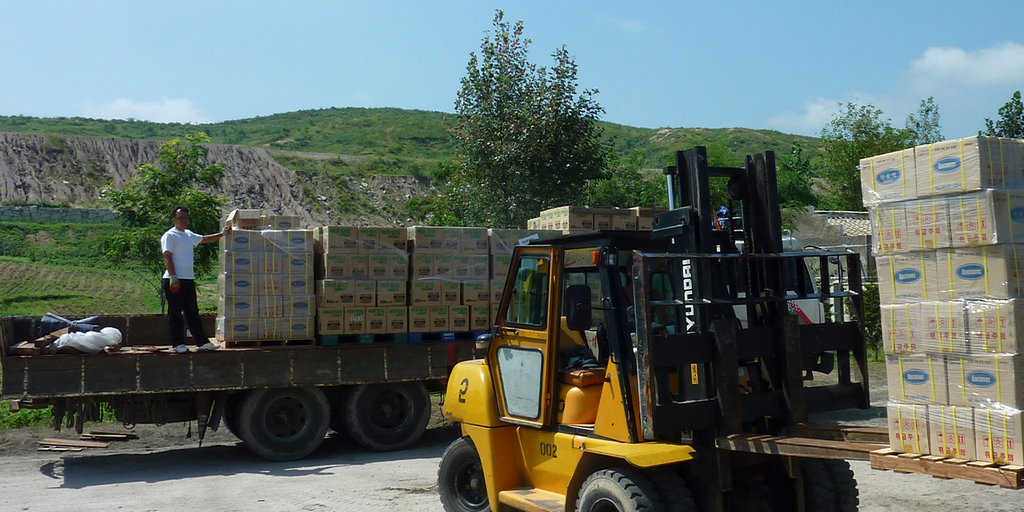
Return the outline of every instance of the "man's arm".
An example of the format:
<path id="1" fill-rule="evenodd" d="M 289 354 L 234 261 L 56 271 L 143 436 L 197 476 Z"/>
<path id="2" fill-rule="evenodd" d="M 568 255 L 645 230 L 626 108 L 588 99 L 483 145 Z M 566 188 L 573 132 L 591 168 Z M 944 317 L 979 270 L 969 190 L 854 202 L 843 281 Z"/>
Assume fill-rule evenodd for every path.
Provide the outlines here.
<path id="1" fill-rule="evenodd" d="M 232 228 L 226 226 L 223 231 L 213 234 L 203 235 L 201 243 L 210 243 L 215 242 L 222 238 L 226 234 L 224 233 Z"/>
<path id="2" fill-rule="evenodd" d="M 163 255 L 165 266 L 169 275 L 169 288 L 172 293 L 177 293 L 180 288 L 179 280 L 177 279 L 171 251 L 164 251 Z"/>

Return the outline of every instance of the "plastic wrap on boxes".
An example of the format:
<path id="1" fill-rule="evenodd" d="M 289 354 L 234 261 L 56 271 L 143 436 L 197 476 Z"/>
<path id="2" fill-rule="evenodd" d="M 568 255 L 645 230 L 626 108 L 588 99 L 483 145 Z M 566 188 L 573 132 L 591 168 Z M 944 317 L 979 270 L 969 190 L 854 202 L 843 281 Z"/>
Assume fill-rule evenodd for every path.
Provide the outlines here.
<path id="1" fill-rule="evenodd" d="M 974 409 L 967 407 L 935 405 L 928 405 L 927 411 L 928 430 L 930 434 L 930 454 L 934 455 L 967 460 L 977 460 L 977 454 L 976 433 L 974 423 Z"/>
<path id="2" fill-rule="evenodd" d="M 217 316 L 229 318 L 251 318 L 260 316 L 259 309 L 259 296 L 240 296 L 228 297 L 221 295 L 218 297 Z"/>
<path id="3" fill-rule="evenodd" d="M 935 251 L 936 258 L 934 280 L 931 274 L 927 277 L 928 292 L 931 298 L 937 300 L 974 298 L 979 299 L 1001 299 L 1016 298 L 1024 296 L 1020 272 L 1021 261 L 1024 256 L 1024 245 L 1012 244 L 941 250 Z M 937 294 L 931 293 L 937 290 Z"/>
<path id="4" fill-rule="evenodd" d="M 872 239 L 874 243 L 872 250 L 874 255 L 891 255 L 909 251 L 909 234 L 906 205 L 902 203 L 880 205 L 869 210 L 869 218 L 872 229 Z"/>
<path id="5" fill-rule="evenodd" d="M 262 272 L 265 266 L 263 259 L 267 253 L 259 252 L 233 252 L 225 251 L 220 254 L 219 263 L 219 273 L 232 273 L 243 274 L 258 273 Z"/>
<path id="6" fill-rule="evenodd" d="M 900 354 L 919 353 L 924 351 L 924 347 L 921 343 L 924 339 L 924 333 L 920 330 L 923 325 L 919 318 L 920 310 L 918 304 L 899 304 L 881 306 L 880 316 L 884 353 L 889 354 Z"/>
<path id="7" fill-rule="evenodd" d="M 1007 408 L 1020 409 L 1024 404 L 1024 356 L 1005 354 L 952 354 L 946 356 L 946 364 L 949 386 L 949 403 L 953 405 L 981 408 Z"/>
<path id="8" fill-rule="evenodd" d="M 265 241 L 265 252 L 281 252 L 289 254 L 296 254 L 313 253 L 313 234 L 312 230 L 263 230 L 261 233 Z"/>
<path id="9" fill-rule="evenodd" d="M 1022 163 L 1021 155 L 1022 141 L 994 137 L 977 136 L 918 146 L 914 149 L 917 186 L 917 196 L 921 198 L 990 188 L 995 189 L 1012 189 L 1021 187 L 1019 180 Z"/>
<path id="10" fill-rule="evenodd" d="M 967 315 L 967 331 L 970 353 L 1022 353 L 1021 347 L 1018 341 L 1018 327 L 1024 327 L 1024 300 L 1013 299 L 1011 300 L 970 300 L 965 302 L 965 307 Z"/>
<path id="11" fill-rule="evenodd" d="M 1020 410 L 1001 408 L 997 409 L 978 409 L 974 410 L 975 422 L 976 442 L 979 460 L 1002 464 L 1020 465 L 1024 457 L 1022 450 L 1024 443 L 1022 436 L 1022 414 Z"/>
<path id="12" fill-rule="evenodd" d="M 918 330 L 921 334 L 922 341 L 918 344 L 923 352 L 952 353 L 965 353 L 969 352 L 966 326 L 965 301 L 957 300 L 955 301 L 937 301 L 920 303 L 916 305 L 918 312 L 916 319 L 921 322 Z"/>
<path id="13" fill-rule="evenodd" d="M 300 340 L 310 339 L 314 338 L 314 317 L 308 317 L 285 318 L 229 318 L 218 317 L 216 323 L 216 335 L 219 340 L 230 341 Z"/>
<path id="14" fill-rule="evenodd" d="M 317 252 L 327 254 L 353 254 L 358 253 L 360 246 L 358 234 L 358 227 L 344 226 L 322 226 L 314 229 L 314 235 Z"/>
<path id="15" fill-rule="evenodd" d="M 915 170 L 915 154 L 913 148 L 862 159 L 860 163 L 863 201 L 865 206 L 873 206 L 879 203 L 913 199 L 917 197 L 917 174 Z"/>
<path id="16" fill-rule="evenodd" d="M 941 198 L 928 198 L 893 205 L 902 207 L 905 220 L 905 236 L 900 239 L 900 248 L 910 251 L 925 251 L 951 247 L 950 218 L 946 200 Z"/>
<path id="17" fill-rule="evenodd" d="M 258 298 L 258 316 L 267 318 L 306 317 L 314 316 L 316 311 L 315 302 L 315 296 L 311 294 L 307 295 L 265 295 Z"/>
<path id="18" fill-rule="evenodd" d="M 896 451 L 908 453 L 925 454 L 930 453 L 927 406 L 921 405 L 914 405 L 890 402 L 887 407 L 887 415 L 889 426 L 890 448 Z"/>
<path id="19" fill-rule="evenodd" d="M 949 401 L 946 368 L 944 355 L 928 354 L 913 354 L 909 355 L 886 355 L 886 365 L 889 396 L 891 400 L 906 404 L 927 404 L 948 405 Z"/>
<path id="20" fill-rule="evenodd" d="M 941 279 L 936 277 L 936 268 L 937 256 L 935 252 L 919 252 L 876 257 L 876 265 L 878 277 L 879 295 L 881 304 L 894 304 L 918 302 L 940 298 Z"/>

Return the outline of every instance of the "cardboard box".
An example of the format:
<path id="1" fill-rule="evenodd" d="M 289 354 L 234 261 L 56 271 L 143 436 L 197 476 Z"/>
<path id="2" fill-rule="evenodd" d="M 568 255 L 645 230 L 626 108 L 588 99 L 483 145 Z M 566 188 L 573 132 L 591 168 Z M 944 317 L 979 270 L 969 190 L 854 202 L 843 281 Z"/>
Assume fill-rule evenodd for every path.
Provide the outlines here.
<path id="1" fill-rule="evenodd" d="M 886 355 L 886 364 L 889 396 L 891 400 L 907 404 L 928 404 L 945 405 L 949 404 L 945 356 L 932 354 L 913 354 L 911 355 Z"/>
<path id="2" fill-rule="evenodd" d="M 903 203 L 906 220 L 905 243 L 901 245 L 907 250 L 912 251 L 932 250 L 951 247 L 950 218 L 946 200 L 941 198 L 931 198 Z"/>
<path id="3" fill-rule="evenodd" d="M 275 333 L 278 339 L 293 340 L 300 340 L 313 339 L 315 336 L 315 321 L 313 316 L 304 316 L 302 317 L 287 317 L 278 319 L 276 324 L 278 331 Z"/>
<path id="4" fill-rule="evenodd" d="M 527 222 L 527 228 L 530 229 L 540 229 L 541 224 L 541 220 L 540 216 L 535 218 L 529 219 Z"/>
<path id="5" fill-rule="evenodd" d="M 440 305 L 449 306 L 456 306 L 462 304 L 461 283 L 456 281 L 439 281 L 439 288 L 441 301 Z"/>
<path id="6" fill-rule="evenodd" d="M 915 150 L 911 148 L 860 160 L 860 164 L 863 202 L 865 206 L 872 206 L 885 202 L 908 200 L 917 198 L 917 178 L 915 158 Z"/>
<path id="7" fill-rule="evenodd" d="M 376 296 L 377 282 L 370 280 L 356 280 L 354 284 L 355 290 L 355 294 L 356 306 L 369 307 L 374 307 L 376 304 Z"/>
<path id="8" fill-rule="evenodd" d="M 430 332 L 444 332 L 451 331 L 450 324 L 450 314 L 448 306 L 431 306 L 429 309 L 429 314 Z"/>
<path id="9" fill-rule="evenodd" d="M 974 409 L 966 407 L 951 406 L 929 405 L 927 411 L 928 430 L 930 434 L 930 454 L 934 455 L 967 460 L 977 460 L 977 451 L 976 434 L 974 426 Z"/>
<path id="10" fill-rule="evenodd" d="M 435 253 L 444 251 L 444 240 L 441 228 L 433 227 L 414 226 L 408 228 L 407 235 L 409 240 L 410 252 L 414 253 L 419 252 Z"/>
<path id="11" fill-rule="evenodd" d="M 970 353 L 991 353 L 1012 354 L 1024 352 L 1024 348 L 1019 342 L 1017 327 L 1024 328 L 1024 300 L 1016 299 L 1012 300 L 977 300 L 966 301 L 967 323 L 967 331 Z M 1024 336 L 1024 332 L 1020 332 L 1019 336 Z"/>
<path id="12" fill-rule="evenodd" d="M 490 282 L 486 281 L 467 281 L 462 283 L 462 304 L 473 306 L 489 306 L 491 302 L 490 287 Z"/>
<path id="13" fill-rule="evenodd" d="M 305 296 L 313 296 L 315 293 L 315 281 L 312 276 L 283 274 L 278 276 L 280 285 L 278 286 L 276 295 Z"/>
<path id="14" fill-rule="evenodd" d="M 315 275 L 320 279 L 332 279 L 351 278 L 351 275 L 348 254 L 321 254 L 316 256 L 316 271 Z"/>
<path id="15" fill-rule="evenodd" d="M 318 251 L 331 254 L 353 254 L 357 252 L 359 247 L 358 227 L 342 226 L 323 226 L 314 229 L 314 236 L 318 243 Z"/>
<path id="16" fill-rule="evenodd" d="M 937 251 L 937 262 L 938 290 L 941 298 L 957 299 L 955 298 L 1000 299 L 1016 298 L 1024 296 L 1024 289 L 1021 285 L 1019 264 L 1024 257 L 1024 245 L 998 245 Z"/>
<path id="17" fill-rule="evenodd" d="M 431 275 L 434 276 L 441 276 L 448 277 L 453 274 L 455 262 L 454 256 L 450 254 L 435 254 L 433 257 L 433 265 Z"/>
<path id="18" fill-rule="evenodd" d="M 263 235 L 261 231 L 237 229 L 233 229 L 230 231 L 226 232 L 219 242 L 221 252 L 230 252 L 234 253 L 243 252 L 265 252 L 264 239 Z"/>
<path id="19" fill-rule="evenodd" d="M 493 307 L 500 305 L 502 296 L 504 292 L 505 280 L 491 280 L 489 286 L 491 299 L 489 304 Z"/>
<path id="20" fill-rule="evenodd" d="M 258 317 L 258 308 L 259 296 L 230 296 L 232 297 L 219 296 L 217 304 L 217 316 L 227 318 L 249 318 Z"/>
<path id="21" fill-rule="evenodd" d="M 470 330 L 488 330 L 491 328 L 493 319 L 491 313 L 491 308 L 487 306 L 474 306 L 476 305 L 470 307 Z"/>
<path id="22" fill-rule="evenodd" d="M 880 314 L 884 353 L 889 354 L 899 354 L 920 353 L 925 351 L 925 347 L 922 343 L 925 338 L 925 333 L 921 330 L 923 324 L 919 317 L 921 312 L 918 304 L 881 305 Z"/>
<path id="23" fill-rule="evenodd" d="M 949 378 L 949 397 L 951 405 L 991 408 L 1007 407 L 1017 409 L 1024 407 L 1024 356 L 1016 355 L 973 354 L 969 355 L 947 355 L 947 367 Z"/>
<path id="24" fill-rule="evenodd" d="M 927 407 L 923 405 L 916 405 L 889 403 L 887 407 L 887 415 L 889 427 L 890 448 L 899 452 L 908 453 L 927 454 L 931 453 L 929 442 Z"/>
<path id="25" fill-rule="evenodd" d="M 311 253 L 298 253 L 296 254 L 287 254 L 281 255 L 280 264 L 280 271 L 285 274 L 314 276 L 314 259 L 315 255 Z"/>
<path id="26" fill-rule="evenodd" d="M 477 228 L 467 227 L 461 229 L 461 249 L 464 254 L 469 254 L 488 255 L 490 242 L 487 228 Z"/>
<path id="27" fill-rule="evenodd" d="M 366 330 L 366 307 L 354 307 L 352 308 L 345 308 L 344 321 L 345 334 L 364 334 Z"/>
<path id="28" fill-rule="evenodd" d="M 375 227 L 359 227 L 357 238 L 358 242 L 358 252 L 362 254 L 371 254 L 378 251 L 378 245 L 380 229 Z"/>
<path id="29" fill-rule="evenodd" d="M 490 268 L 490 257 L 483 255 L 470 256 L 470 272 L 469 279 L 478 280 L 485 280 L 490 279 L 491 275 Z"/>
<path id="30" fill-rule="evenodd" d="M 616 230 L 636 230 L 636 222 L 635 213 L 633 210 L 627 209 L 615 208 L 612 214 L 612 225 L 611 229 Z"/>
<path id="31" fill-rule="evenodd" d="M 1020 465 L 1024 458 L 1022 451 L 1024 444 L 1022 418 L 1022 412 L 1018 410 L 984 409 L 975 409 L 974 414 L 978 460 L 1002 464 Z"/>
<path id="32" fill-rule="evenodd" d="M 406 306 L 408 299 L 407 291 L 408 289 L 408 282 L 404 281 L 377 281 L 376 300 L 377 306 Z"/>
<path id="33" fill-rule="evenodd" d="M 258 306 L 258 314 L 256 316 L 263 318 L 288 318 L 312 316 L 315 314 L 315 303 L 316 297 L 312 295 L 264 295 L 259 297 Z"/>
<path id="34" fill-rule="evenodd" d="M 259 228 L 262 224 L 262 216 L 260 210 L 234 209 L 227 216 L 224 225 L 233 229 L 250 230 Z"/>
<path id="35" fill-rule="evenodd" d="M 489 249 L 491 255 L 511 255 L 513 246 L 509 245 L 509 235 L 511 230 L 505 229 L 488 229 Z"/>
<path id="36" fill-rule="evenodd" d="M 428 306 L 441 305 L 441 281 L 432 279 L 427 280 L 410 281 L 409 302 L 410 306 Z"/>
<path id="37" fill-rule="evenodd" d="M 386 254 L 372 254 L 368 256 L 368 277 L 372 279 L 385 279 L 389 278 L 389 256 Z"/>
<path id="38" fill-rule="evenodd" d="M 318 333 L 322 335 L 339 335 L 345 333 L 345 309 L 324 309 L 322 308 L 317 311 L 317 321 Z"/>
<path id="39" fill-rule="evenodd" d="M 964 301 L 957 300 L 953 301 L 941 301 L 920 303 L 918 317 L 921 323 L 922 340 L 919 344 L 923 352 L 954 353 L 968 353 L 968 345 Z"/>
<path id="40" fill-rule="evenodd" d="M 220 296 L 229 297 L 233 297 L 259 295 L 264 292 L 264 275 L 260 274 L 244 274 L 222 273 L 218 275 L 218 291 Z"/>
<path id="41" fill-rule="evenodd" d="M 877 255 L 890 255 L 909 251 L 909 241 L 906 215 L 907 213 L 904 204 L 899 203 L 888 205 L 881 205 L 873 209 L 870 213 L 870 219 L 872 226 L 873 252 Z"/>
<path id="42" fill-rule="evenodd" d="M 367 255 L 359 254 L 347 255 L 348 264 L 346 268 L 349 276 L 354 279 L 365 279 L 369 278 L 369 258 Z"/>
<path id="43" fill-rule="evenodd" d="M 1019 187 L 1017 180 L 1021 163 L 1019 158 L 1021 141 L 992 137 L 976 136 L 920 146 L 914 149 L 918 197 L 922 198 L 953 193 L 973 191 L 987 188 L 1002 189 Z"/>
<path id="44" fill-rule="evenodd" d="M 552 217 L 552 224 L 545 229 L 554 230 L 580 230 L 587 231 L 595 229 L 594 214 L 590 208 L 583 206 L 564 206 L 562 207 L 546 210 Z"/>
<path id="45" fill-rule="evenodd" d="M 407 230 L 403 228 L 379 228 L 377 246 L 379 250 L 386 250 L 391 253 L 397 252 L 406 253 L 408 250 L 408 237 Z"/>
<path id="46" fill-rule="evenodd" d="M 263 260 L 265 253 L 245 251 L 247 252 L 221 252 L 219 260 L 219 272 L 224 273 L 243 274 L 260 273 L 264 265 Z"/>
<path id="47" fill-rule="evenodd" d="M 408 322 L 408 307 L 390 307 L 386 308 L 387 316 L 387 334 L 399 334 L 408 332 L 409 327 Z"/>
<path id="48" fill-rule="evenodd" d="M 462 252 L 462 234 L 463 228 L 453 227 L 445 227 L 441 229 L 441 236 L 443 240 L 443 251 L 450 254 L 457 254 Z"/>
<path id="49" fill-rule="evenodd" d="M 434 256 L 431 254 L 413 254 L 411 257 L 411 279 L 419 279 L 432 276 L 434 275 Z"/>
<path id="50" fill-rule="evenodd" d="M 301 229 L 301 217 L 289 215 L 264 215 L 262 218 L 261 225 L 269 227 L 270 229 L 279 230 Z"/>
<path id="51" fill-rule="evenodd" d="M 408 308 L 408 328 L 410 333 L 419 332 L 431 332 L 430 312 L 431 308 L 426 306 L 413 306 Z"/>
<path id="52" fill-rule="evenodd" d="M 387 308 L 381 307 L 366 307 L 365 333 L 370 334 L 387 334 Z"/>
<path id="53" fill-rule="evenodd" d="M 462 255 L 452 257 L 452 274 L 454 278 L 461 281 L 471 277 L 471 261 L 470 256 Z"/>
<path id="54" fill-rule="evenodd" d="M 337 309 L 356 306 L 356 281 L 352 280 L 327 279 L 316 281 L 316 293 L 320 309 Z"/>
<path id="55" fill-rule="evenodd" d="M 512 260 L 512 256 L 508 255 L 496 255 L 491 257 L 491 274 L 490 279 L 505 281 L 507 278 Z"/>
<path id="56" fill-rule="evenodd" d="M 292 230 L 263 230 L 260 232 L 265 240 L 264 249 L 267 252 L 281 252 L 291 254 L 310 253 L 314 253 L 313 230 L 302 230 L 294 229 Z"/>
<path id="57" fill-rule="evenodd" d="M 881 304 L 893 304 L 919 302 L 940 298 L 939 290 L 942 289 L 942 280 L 935 277 L 936 267 L 936 252 L 920 252 L 876 257 L 876 266 L 878 277 L 879 294 Z"/>
<path id="58" fill-rule="evenodd" d="M 1015 244 L 1024 243 L 1024 191 L 985 190 L 977 192 L 956 195 L 945 199 L 950 220 L 951 242 L 952 247 L 969 247 L 996 244 Z"/>
<path id="59" fill-rule="evenodd" d="M 646 207 L 633 207 L 629 209 L 633 213 L 637 223 L 634 229 L 652 231 L 654 217 L 659 214 L 668 212 L 668 208 Z"/>
<path id="60" fill-rule="evenodd" d="M 258 339 L 260 334 L 259 325 L 265 322 L 265 320 L 254 318 L 245 318 L 241 317 L 233 318 L 218 317 L 216 320 L 215 335 L 216 339 L 222 341 L 242 341 Z"/>
<path id="61" fill-rule="evenodd" d="M 594 222 L 594 229 L 599 230 L 611 230 L 613 225 L 612 213 L 593 213 Z M 595 209 L 590 209 L 593 211 Z"/>
<path id="62" fill-rule="evenodd" d="M 409 279 L 409 259 L 408 255 L 403 253 L 404 254 L 392 254 L 388 256 L 388 275 L 390 279 L 406 281 Z"/>
<path id="63" fill-rule="evenodd" d="M 468 306 L 449 306 L 449 326 L 451 331 L 458 332 L 470 331 L 470 310 Z"/>

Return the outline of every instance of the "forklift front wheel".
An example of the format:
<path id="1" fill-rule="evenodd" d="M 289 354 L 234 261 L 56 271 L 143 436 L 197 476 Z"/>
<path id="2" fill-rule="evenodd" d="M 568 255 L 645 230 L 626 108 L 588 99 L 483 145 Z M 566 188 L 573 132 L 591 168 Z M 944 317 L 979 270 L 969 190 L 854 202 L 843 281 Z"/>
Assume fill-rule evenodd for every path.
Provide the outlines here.
<path id="1" fill-rule="evenodd" d="M 616 468 L 597 471 L 589 476 L 582 485 L 577 502 L 576 510 L 580 512 L 644 512 L 662 509 L 660 497 L 651 481 L 641 473 L 631 468 Z"/>
<path id="2" fill-rule="evenodd" d="M 469 438 L 463 437 L 454 441 L 445 451 L 442 456 L 438 472 L 438 490 L 444 509 L 448 512 L 491 512 L 489 505 L 481 462 L 478 453 Z"/>

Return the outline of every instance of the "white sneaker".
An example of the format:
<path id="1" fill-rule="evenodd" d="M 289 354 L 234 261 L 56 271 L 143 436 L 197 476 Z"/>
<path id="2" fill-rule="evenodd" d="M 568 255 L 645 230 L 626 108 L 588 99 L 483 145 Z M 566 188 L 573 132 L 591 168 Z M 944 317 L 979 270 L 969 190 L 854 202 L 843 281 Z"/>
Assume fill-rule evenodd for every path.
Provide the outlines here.
<path id="1" fill-rule="evenodd" d="M 188 353 L 188 349 L 186 345 L 184 344 L 180 344 L 173 347 L 174 352 L 181 354 Z"/>
<path id="2" fill-rule="evenodd" d="M 202 345 L 196 347 L 196 351 L 209 351 L 218 350 L 221 346 L 212 342 L 208 342 Z"/>

